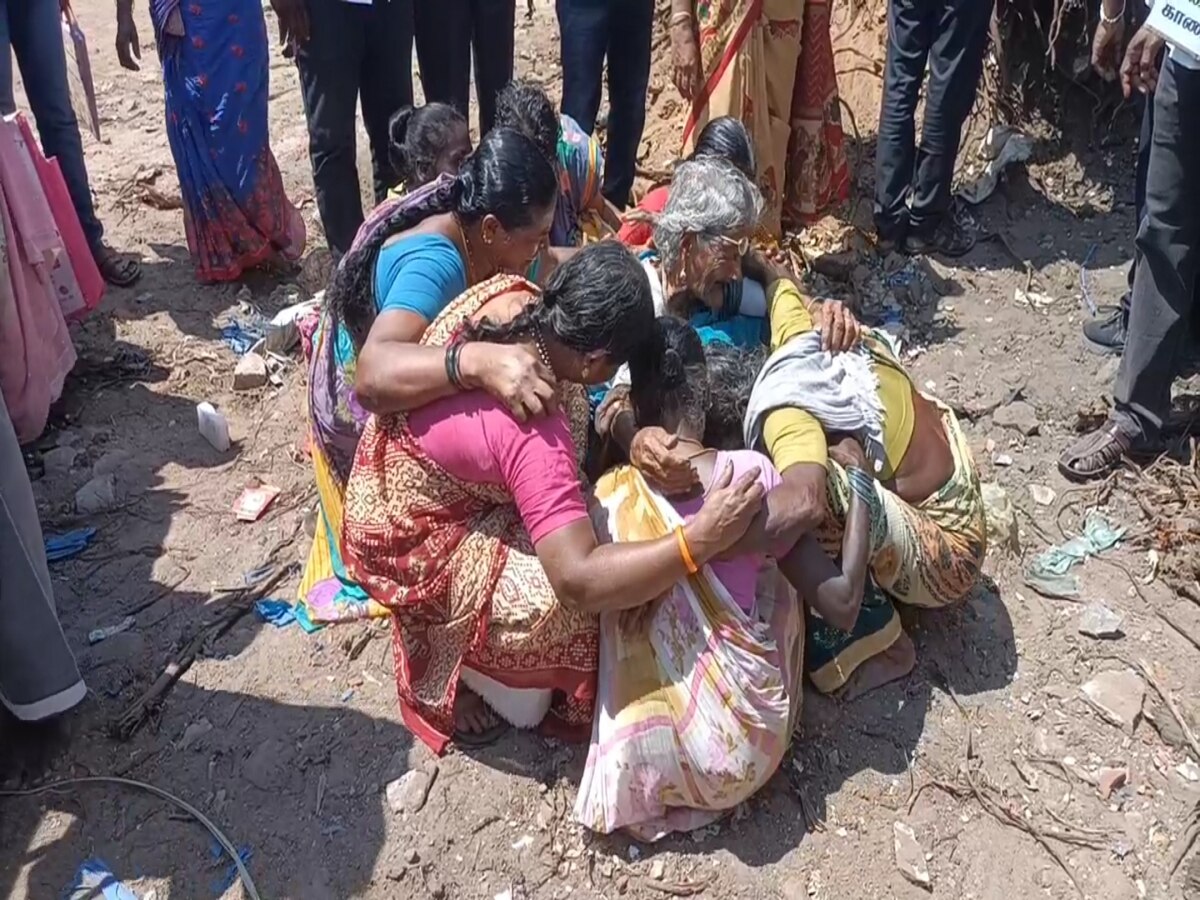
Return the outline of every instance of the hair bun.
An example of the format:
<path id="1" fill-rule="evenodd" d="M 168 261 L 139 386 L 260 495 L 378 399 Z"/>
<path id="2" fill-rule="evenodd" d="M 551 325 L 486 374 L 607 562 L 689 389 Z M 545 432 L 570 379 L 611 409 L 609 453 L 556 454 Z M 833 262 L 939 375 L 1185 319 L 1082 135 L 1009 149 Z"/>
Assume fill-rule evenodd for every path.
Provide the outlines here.
<path id="1" fill-rule="evenodd" d="M 406 106 L 395 112 L 390 118 L 388 125 L 390 141 L 398 145 L 403 144 L 406 138 L 409 125 L 415 110 L 412 106 Z"/>
<path id="2" fill-rule="evenodd" d="M 463 163 L 454 179 L 452 186 L 452 198 L 455 209 L 462 210 L 471 208 L 473 203 L 476 190 L 476 182 L 472 170 L 472 164 L 474 160 L 474 154 Z"/>
<path id="3" fill-rule="evenodd" d="M 413 106 L 406 106 L 392 114 L 388 122 L 388 155 L 391 165 L 401 177 L 405 176 L 408 166 L 407 154 L 404 147 L 410 122 L 414 112 Z"/>
<path id="4" fill-rule="evenodd" d="M 682 358 L 676 349 L 672 347 L 665 347 L 662 352 L 660 364 L 664 386 L 672 387 L 684 381 L 684 367 Z"/>

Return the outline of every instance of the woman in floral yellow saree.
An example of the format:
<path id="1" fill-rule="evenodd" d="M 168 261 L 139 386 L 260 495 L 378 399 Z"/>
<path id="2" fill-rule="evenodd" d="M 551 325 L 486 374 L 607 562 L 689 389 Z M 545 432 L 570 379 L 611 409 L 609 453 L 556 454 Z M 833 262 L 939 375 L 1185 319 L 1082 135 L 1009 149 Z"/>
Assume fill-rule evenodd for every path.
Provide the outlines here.
<path id="1" fill-rule="evenodd" d="M 798 226 L 820 217 L 827 208 L 846 197 L 849 183 L 831 38 L 829 0 L 672 0 L 671 36 L 675 61 L 675 84 L 692 104 L 684 130 L 684 152 L 689 153 L 701 129 L 709 120 L 726 115 L 741 119 L 751 134 L 758 161 L 759 184 L 768 204 L 763 224 L 777 237 L 784 225 Z"/>

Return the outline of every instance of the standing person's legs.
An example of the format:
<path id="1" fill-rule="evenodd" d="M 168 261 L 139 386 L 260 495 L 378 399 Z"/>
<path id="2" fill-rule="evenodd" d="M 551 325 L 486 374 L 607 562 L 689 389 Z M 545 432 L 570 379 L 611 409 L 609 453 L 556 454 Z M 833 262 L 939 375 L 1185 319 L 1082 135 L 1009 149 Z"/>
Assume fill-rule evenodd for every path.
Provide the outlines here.
<path id="1" fill-rule="evenodd" d="M 646 99 L 650 70 L 650 59 L 654 6 L 646 0 L 613 0 L 610 16 L 607 51 L 608 61 L 609 113 L 603 192 L 606 198 L 620 210 L 624 210 L 629 201 L 636 170 L 637 156 L 645 121 Z"/>
<path id="2" fill-rule="evenodd" d="M 1137 240 L 1138 257 L 1126 344 L 1114 390 L 1115 410 L 1105 425 L 1071 445 L 1060 457 L 1059 469 L 1067 477 L 1081 479 L 1105 475 L 1117 465 L 1122 455 L 1141 440 L 1156 438 L 1170 410 L 1170 393 L 1188 337 L 1190 321 L 1196 313 L 1196 286 L 1200 276 L 1200 172 L 1191 164 L 1200 134 L 1200 74 L 1165 60 L 1154 97 L 1155 115 L 1146 186 L 1146 205 Z"/>
<path id="3" fill-rule="evenodd" d="M 336 259 L 347 253 L 364 218 L 356 164 L 356 108 L 370 12 L 370 8 L 337 0 L 307 0 L 311 37 L 298 51 L 296 56 L 309 135 L 309 148 L 317 203 L 329 247 Z"/>
<path id="4" fill-rule="evenodd" d="M 1135 246 L 1134 257 L 1128 269 L 1127 289 L 1116 308 L 1112 308 L 1110 313 L 1085 322 L 1083 328 L 1086 345 L 1095 351 L 1104 354 L 1118 354 L 1123 351 L 1128 325 L 1130 303 L 1138 260 L 1138 253 Z M 1136 97 L 1142 108 L 1142 113 L 1135 167 L 1135 236 L 1141 222 L 1145 207 L 1146 182 L 1154 123 L 1154 103 L 1139 92 Z"/>
<path id="5" fill-rule="evenodd" d="M 57 617 L 41 530 L 21 451 L 5 404 L 0 397 L 0 702 L 22 721 L 36 721 L 64 712 L 84 700 L 86 689 Z"/>
<path id="6" fill-rule="evenodd" d="M 71 104 L 65 51 L 61 31 L 61 10 L 59 0 L 8 0 L 3 5 L 8 39 L 22 72 L 24 86 L 46 156 L 57 158 L 81 227 L 102 274 L 107 281 L 118 286 L 128 286 L 137 281 L 142 273 L 137 262 L 117 258 L 103 241 L 103 229 L 94 209 L 78 122 Z M 7 114 L 15 111 L 12 83 L 11 61 L 5 60 L 7 78 L 0 94 L 0 113 Z"/>
<path id="7" fill-rule="evenodd" d="M 876 152 L 874 219 L 880 241 L 890 243 L 902 241 L 909 226 L 907 203 L 913 179 L 915 152 L 915 116 L 933 34 L 935 11 L 931 0 L 889 0 L 888 21 L 888 41 L 882 102 Z"/>
<path id="8" fill-rule="evenodd" d="M 604 58 L 609 46 L 609 27 L 610 15 L 609 0 L 556 0 L 556 11 L 559 24 L 563 75 L 563 91 L 561 111 L 575 120 L 586 133 L 592 135 L 600 105 Z"/>
<path id="9" fill-rule="evenodd" d="M 365 54 L 361 64 L 360 90 L 364 122 L 369 139 L 372 157 L 375 204 L 382 202 L 391 188 L 397 185 L 399 178 L 391 164 L 389 153 L 389 119 L 394 112 L 413 103 L 411 64 L 413 44 L 413 0 L 389 0 L 385 3 L 375 3 L 371 9 L 371 22 L 367 33 Z"/>
<path id="10" fill-rule="evenodd" d="M 1200 139 L 1200 72 L 1189 70 L 1167 59 L 1163 64 L 1154 100 L 1156 110 L 1146 184 L 1145 209 L 1137 241 L 1140 258 L 1135 277 L 1127 342 L 1114 391 L 1117 411 L 1136 418 L 1145 437 L 1155 437 L 1170 410 L 1170 390 L 1189 335 L 1197 279 L 1200 275 L 1200 171 L 1196 170 L 1194 153 Z"/>
<path id="11" fill-rule="evenodd" d="M 481 136 L 491 130 L 495 121 L 497 95 L 513 78 L 515 27 L 515 0 L 473 0 L 472 29 L 475 86 L 479 109 L 479 132 Z"/>
<path id="12" fill-rule="evenodd" d="M 936 31 L 929 58 L 930 74 L 921 140 L 916 156 L 910 215 L 910 229 L 914 237 L 926 238 L 936 245 L 931 248 L 950 254 L 966 252 L 974 242 L 973 237 L 957 242 L 933 238 L 935 233 L 947 218 L 951 200 L 951 184 L 963 126 L 974 102 L 982 70 L 993 3 L 988 0 L 946 0 L 934 26 Z"/>
<path id="13" fill-rule="evenodd" d="M 425 102 L 439 102 L 453 105 L 465 116 L 469 115 L 471 22 L 470 0 L 414 0 L 413 10 L 416 47 Z"/>
<path id="14" fill-rule="evenodd" d="M 9 38 L 22 73 L 25 89 L 46 156 L 57 157 L 73 203 L 89 245 L 96 249 L 102 242 L 103 228 L 94 211 L 78 123 L 70 99 L 66 60 L 60 21 L 60 5 L 58 0 L 8 0 L 7 7 Z M 6 105 L 12 104 L 11 75 L 9 90 L 4 98 Z M 16 111 L 14 106 L 0 110 L 6 114 Z"/>

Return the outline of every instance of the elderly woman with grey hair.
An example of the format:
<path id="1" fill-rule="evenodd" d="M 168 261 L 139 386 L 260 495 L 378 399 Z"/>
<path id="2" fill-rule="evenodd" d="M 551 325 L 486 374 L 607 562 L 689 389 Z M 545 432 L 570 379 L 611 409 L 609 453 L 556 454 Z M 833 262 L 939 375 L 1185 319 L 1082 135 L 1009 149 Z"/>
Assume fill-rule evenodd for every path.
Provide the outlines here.
<path id="1" fill-rule="evenodd" d="M 651 222 L 653 241 L 644 248 L 644 228 L 622 230 L 622 240 L 639 251 L 653 283 L 659 315 L 670 312 L 696 326 L 706 344 L 714 340 L 742 346 L 764 343 L 768 335 L 766 287 L 779 275 L 797 281 L 794 275 L 763 254 L 761 241 L 764 200 L 756 185 L 740 168 L 721 156 L 698 156 L 678 164 L 663 207 L 658 214 L 638 211 L 626 216 L 632 223 Z M 826 348 L 837 353 L 855 345 L 861 332 L 857 321 L 840 302 L 805 304 L 817 317 Z"/>
<path id="2" fill-rule="evenodd" d="M 792 278 L 752 254 L 738 258 L 755 205 L 734 169 L 712 169 L 715 180 L 701 197 L 687 180 L 677 181 L 654 235 L 661 252 L 658 275 L 667 311 L 696 322 L 697 303 L 685 295 L 706 297 L 711 283 L 736 275 L 760 277 L 765 287 L 771 354 L 758 372 L 749 353 L 741 370 L 712 364 L 736 349 L 709 341 L 710 383 L 741 388 L 738 402 L 719 402 L 720 392 L 710 392 L 706 427 L 725 421 L 712 445 L 742 443 L 769 456 L 781 478 L 766 496 L 763 511 L 747 533 L 743 546 L 790 547 L 803 535 L 816 532 L 829 541 L 840 538 L 847 496 L 858 486 L 877 500 L 883 515 L 872 517 L 871 575 L 888 600 L 867 604 L 850 630 L 837 623 L 813 638 L 805 652 L 819 661 L 812 678 L 822 692 L 842 689 L 860 662 L 872 660 L 853 690 L 860 691 L 904 675 L 912 668 L 915 652 L 890 601 L 931 609 L 960 601 L 976 583 L 987 548 L 986 522 L 977 469 L 955 414 L 935 398 L 920 391 L 886 339 L 869 332 L 852 352 L 833 357 L 815 333 L 812 311 Z M 693 451 L 653 422 L 643 421 L 618 397 L 599 410 L 596 427 L 628 448 L 630 462 L 667 496 L 690 495 L 698 491 Z M 841 435 L 851 435 L 861 444 L 869 463 L 854 480 L 832 457 Z M 720 312 L 705 306 L 698 314 L 720 319 Z"/>
<path id="3" fill-rule="evenodd" d="M 801 298 L 795 276 L 756 249 L 753 240 L 765 207 L 759 188 L 737 167 L 723 158 L 699 157 L 677 165 L 665 207 L 654 219 L 654 246 L 640 255 L 650 281 L 657 314 L 684 319 L 695 328 L 704 344 L 721 343 L 741 347 L 765 345 L 776 328 L 776 298 L 784 295 L 800 302 L 783 304 L 782 324 L 793 332 L 816 330 L 818 320 L 825 348 L 838 353 L 857 344 L 860 334 L 859 322 L 838 302 L 811 303 Z M 672 466 L 670 439 L 654 430 L 635 431 L 630 410 L 627 394 L 628 375 L 623 369 L 597 412 L 596 425 L 600 434 L 610 434 L 650 478 L 667 491 L 689 489 L 690 466 Z"/>

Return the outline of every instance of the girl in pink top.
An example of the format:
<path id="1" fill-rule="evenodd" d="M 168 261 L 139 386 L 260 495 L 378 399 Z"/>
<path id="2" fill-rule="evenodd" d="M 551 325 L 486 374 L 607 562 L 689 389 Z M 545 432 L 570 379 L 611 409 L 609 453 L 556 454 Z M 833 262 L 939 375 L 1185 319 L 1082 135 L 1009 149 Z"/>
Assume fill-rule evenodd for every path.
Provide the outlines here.
<path id="1" fill-rule="evenodd" d="M 693 327 L 670 317 L 655 320 L 655 349 L 630 359 L 631 411 L 639 428 L 657 426 L 675 435 L 679 447 L 689 455 L 702 487 L 691 496 L 673 496 L 669 500 L 686 521 L 700 508 L 716 476 L 732 465 L 735 478 L 757 470 L 757 479 L 767 496 L 782 480 L 769 458 L 754 450 L 713 448 L 717 445 L 738 446 L 741 435 L 705 434 L 710 405 L 724 386 L 711 383 L 701 341 Z M 848 632 L 855 622 L 866 582 L 870 516 L 862 497 L 852 496 L 841 556 L 842 569 L 829 558 L 810 534 L 797 541 L 768 549 L 767 554 L 757 544 L 754 526 L 737 546 L 709 565 L 741 610 L 754 615 L 757 578 L 769 554 L 780 561 L 780 569 L 807 605 Z"/>

